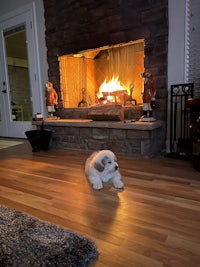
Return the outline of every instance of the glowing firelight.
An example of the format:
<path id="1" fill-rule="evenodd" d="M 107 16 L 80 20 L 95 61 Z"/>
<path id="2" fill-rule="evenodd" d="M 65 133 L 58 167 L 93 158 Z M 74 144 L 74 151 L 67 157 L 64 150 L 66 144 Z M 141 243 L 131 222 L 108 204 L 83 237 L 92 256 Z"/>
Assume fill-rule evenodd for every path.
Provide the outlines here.
<path id="1" fill-rule="evenodd" d="M 100 102 L 98 103 L 103 104 L 124 104 L 125 96 L 126 98 L 127 93 L 126 89 L 122 86 L 119 80 L 119 79 L 118 75 L 117 77 L 113 76 L 111 80 L 107 82 L 106 80 L 103 82 L 99 88 L 99 93 L 98 91 L 97 97 Z"/>
<path id="2" fill-rule="evenodd" d="M 119 77 L 118 76 L 116 77 L 113 76 L 111 80 L 107 82 L 106 80 L 102 83 L 99 89 L 98 97 L 102 97 L 103 96 L 103 92 L 108 92 L 106 93 L 117 91 L 124 90 L 124 89 L 119 80 Z"/>

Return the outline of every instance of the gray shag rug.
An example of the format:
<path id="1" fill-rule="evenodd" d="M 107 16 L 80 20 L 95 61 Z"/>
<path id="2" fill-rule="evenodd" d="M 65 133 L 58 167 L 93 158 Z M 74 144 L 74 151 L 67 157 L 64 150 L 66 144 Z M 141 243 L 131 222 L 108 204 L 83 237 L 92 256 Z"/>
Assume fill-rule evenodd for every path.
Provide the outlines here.
<path id="1" fill-rule="evenodd" d="M 98 252 L 94 242 L 86 237 L 69 230 L 48 223 L 15 210 L 6 207 L 0 206 L 0 266 L 3 267 L 59 267 L 83 267 L 87 266 L 98 257 Z"/>

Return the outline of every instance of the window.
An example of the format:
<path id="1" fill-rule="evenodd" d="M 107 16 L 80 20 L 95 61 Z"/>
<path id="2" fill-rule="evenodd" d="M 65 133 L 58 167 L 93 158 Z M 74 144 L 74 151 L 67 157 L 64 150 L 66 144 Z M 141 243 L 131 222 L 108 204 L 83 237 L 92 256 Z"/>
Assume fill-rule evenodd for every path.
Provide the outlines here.
<path id="1" fill-rule="evenodd" d="M 187 0 L 186 3 L 186 73 L 187 77 L 186 78 L 188 82 L 194 83 L 194 98 L 200 98 L 200 1 L 198 0 Z"/>

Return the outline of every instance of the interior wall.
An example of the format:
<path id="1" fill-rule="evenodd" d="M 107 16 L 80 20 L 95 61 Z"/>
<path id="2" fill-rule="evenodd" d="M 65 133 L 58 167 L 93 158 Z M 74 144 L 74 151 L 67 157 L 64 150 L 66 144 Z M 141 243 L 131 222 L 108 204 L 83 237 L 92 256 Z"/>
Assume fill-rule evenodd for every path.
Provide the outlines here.
<path id="1" fill-rule="evenodd" d="M 171 151 L 170 150 L 169 140 L 170 132 L 170 86 L 173 84 L 185 83 L 186 82 L 186 0 L 168 0 L 169 18 L 169 31 L 168 54 L 168 73 L 167 77 L 168 87 L 168 98 L 167 121 L 167 125 L 168 125 L 167 129 L 166 148 L 167 152 Z"/>
<path id="2" fill-rule="evenodd" d="M 186 53 L 186 31 L 185 27 L 186 25 L 186 0 L 170 0 L 168 1 L 169 7 L 169 32 L 168 55 L 168 86 L 172 85 L 170 84 L 182 83 L 186 82 L 186 56 L 185 51 Z"/>

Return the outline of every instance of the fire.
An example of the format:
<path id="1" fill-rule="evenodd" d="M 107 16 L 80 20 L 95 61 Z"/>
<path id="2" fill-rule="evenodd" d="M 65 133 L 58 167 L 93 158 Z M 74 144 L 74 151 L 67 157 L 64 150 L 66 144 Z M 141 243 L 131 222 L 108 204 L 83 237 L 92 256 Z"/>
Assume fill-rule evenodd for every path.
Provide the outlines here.
<path id="1" fill-rule="evenodd" d="M 117 77 L 113 76 L 111 80 L 107 82 L 106 80 L 102 83 L 99 89 L 99 93 L 106 92 L 112 92 L 121 90 L 125 90 L 124 89 L 119 80 L 119 79 L 118 75 Z"/>
<path id="2" fill-rule="evenodd" d="M 120 102 L 123 102 L 124 98 L 124 94 L 128 95 L 126 89 L 122 86 L 118 76 L 117 77 L 113 76 L 111 80 L 107 82 L 106 80 L 102 83 L 99 89 L 97 96 L 98 99 L 101 100 L 101 104 L 106 104 L 111 103 L 115 104 L 117 103 L 124 104 Z"/>

